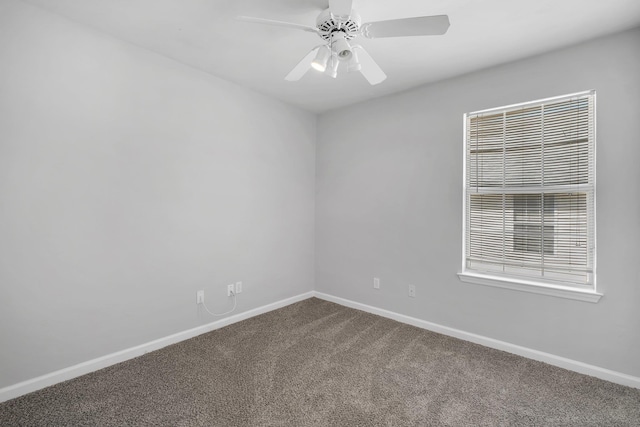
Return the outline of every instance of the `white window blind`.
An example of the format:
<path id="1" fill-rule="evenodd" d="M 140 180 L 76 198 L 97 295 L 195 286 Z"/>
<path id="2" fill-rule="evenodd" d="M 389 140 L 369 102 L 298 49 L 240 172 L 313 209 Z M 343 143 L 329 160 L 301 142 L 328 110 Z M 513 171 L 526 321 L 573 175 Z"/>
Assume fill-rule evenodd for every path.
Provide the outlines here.
<path id="1" fill-rule="evenodd" d="M 561 97 L 472 113 L 465 114 L 465 218 L 463 271 L 503 277 L 591 289 L 595 289 L 595 93 L 591 91 Z"/>

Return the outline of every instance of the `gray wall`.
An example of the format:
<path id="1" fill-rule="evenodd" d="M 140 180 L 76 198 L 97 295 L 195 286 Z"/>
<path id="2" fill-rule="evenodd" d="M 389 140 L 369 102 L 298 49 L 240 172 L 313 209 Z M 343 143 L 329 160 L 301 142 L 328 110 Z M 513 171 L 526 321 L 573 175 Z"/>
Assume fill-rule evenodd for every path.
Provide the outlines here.
<path id="1" fill-rule="evenodd" d="M 4 0 L 0 4 L 0 388 L 85 361 L 218 320 L 196 309 L 195 291 L 204 288 L 209 309 L 221 311 L 229 308 L 225 285 L 243 280 L 245 289 L 238 302 L 238 313 L 314 289 L 314 169 L 316 117 L 19 2 Z"/>
<path id="2" fill-rule="evenodd" d="M 316 290 L 432 322 L 640 377 L 640 274 L 637 267 L 640 256 L 640 142 L 640 28 L 559 51 L 486 70 L 319 116 L 316 164 Z M 463 113 L 590 89 L 597 89 L 597 197 L 598 289 L 606 295 L 596 304 L 463 283 L 456 276 L 461 264 Z M 408 284 L 417 286 L 417 298 L 407 298 Z M 374 291 L 372 277 L 381 277 L 381 290 Z"/>

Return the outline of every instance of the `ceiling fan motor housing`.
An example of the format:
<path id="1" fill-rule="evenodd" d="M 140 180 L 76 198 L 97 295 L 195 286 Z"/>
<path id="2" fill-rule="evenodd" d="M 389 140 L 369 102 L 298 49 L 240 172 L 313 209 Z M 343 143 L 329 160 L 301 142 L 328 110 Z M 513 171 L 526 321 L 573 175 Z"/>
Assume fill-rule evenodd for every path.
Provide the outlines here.
<path id="1" fill-rule="evenodd" d="M 348 18 L 343 19 L 332 14 L 329 9 L 325 9 L 316 19 L 316 26 L 319 31 L 319 36 L 325 41 L 330 42 L 335 33 L 339 32 L 343 34 L 345 40 L 350 40 L 358 35 L 361 24 L 361 16 L 354 11 L 352 11 Z"/>

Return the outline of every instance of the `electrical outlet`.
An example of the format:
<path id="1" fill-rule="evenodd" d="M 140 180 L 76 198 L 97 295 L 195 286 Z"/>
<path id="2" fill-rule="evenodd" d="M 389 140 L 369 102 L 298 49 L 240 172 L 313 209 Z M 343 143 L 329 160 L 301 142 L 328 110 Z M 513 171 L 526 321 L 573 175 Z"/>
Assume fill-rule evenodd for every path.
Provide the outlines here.
<path id="1" fill-rule="evenodd" d="M 230 295 L 235 294 L 234 287 L 236 285 L 232 284 L 229 284 L 227 287 L 227 296 L 232 296 Z"/>
<path id="2" fill-rule="evenodd" d="M 235 293 L 237 294 L 242 293 L 242 282 L 240 281 L 235 283 Z"/>
<path id="3" fill-rule="evenodd" d="M 376 277 L 374 277 L 373 280 L 373 285 L 374 289 L 380 289 L 380 279 Z"/>
<path id="4" fill-rule="evenodd" d="M 204 290 L 201 290 L 197 291 L 197 304 L 201 304 L 204 303 Z"/>
<path id="5" fill-rule="evenodd" d="M 411 297 L 415 297 L 416 295 L 416 290 L 415 285 L 409 285 L 408 296 Z"/>

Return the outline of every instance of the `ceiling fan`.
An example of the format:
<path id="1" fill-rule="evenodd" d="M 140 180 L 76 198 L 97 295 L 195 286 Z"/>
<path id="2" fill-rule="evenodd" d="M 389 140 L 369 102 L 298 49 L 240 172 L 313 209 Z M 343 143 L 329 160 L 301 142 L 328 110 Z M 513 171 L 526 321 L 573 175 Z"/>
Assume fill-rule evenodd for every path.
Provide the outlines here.
<path id="1" fill-rule="evenodd" d="M 303 77 L 311 67 L 334 78 L 337 76 L 338 67 L 341 63 L 346 64 L 348 71 L 360 71 L 371 85 L 379 84 L 386 79 L 386 75 L 369 54 L 359 45 L 349 43 L 359 35 L 371 39 L 375 38 L 438 35 L 442 35 L 446 33 L 450 24 L 447 15 L 423 16 L 366 23 L 362 23 L 360 16 L 352 7 L 353 0 L 329 0 L 329 7 L 320 13 L 317 18 L 315 27 L 302 24 L 279 21 L 255 17 L 239 16 L 238 19 L 248 22 L 286 27 L 315 33 L 323 40 L 323 44 L 315 47 L 301 60 L 285 78 L 289 81 L 296 81 Z"/>

